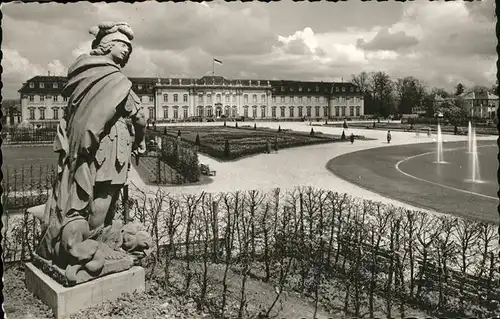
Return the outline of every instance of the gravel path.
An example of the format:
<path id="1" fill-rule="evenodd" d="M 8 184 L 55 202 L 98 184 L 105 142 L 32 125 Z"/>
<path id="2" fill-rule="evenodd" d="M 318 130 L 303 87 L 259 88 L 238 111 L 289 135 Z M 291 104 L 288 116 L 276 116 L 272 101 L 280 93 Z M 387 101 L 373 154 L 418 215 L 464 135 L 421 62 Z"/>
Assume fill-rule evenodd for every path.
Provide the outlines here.
<path id="1" fill-rule="evenodd" d="M 431 142 L 435 141 L 436 135 L 427 136 L 423 134 L 417 135 L 411 132 L 391 132 L 392 138 L 391 144 L 387 144 L 386 137 L 387 132 L 367 129 L 350 128 L 345 130 L 346 137 L 352 133 L 356 135 L 363 135 L 368 138 L 375 138 L 376 140 L 348 142 L 308 146 L 281 150 L 277 153 L 261 154 L 229 162 L 222 162 L 204 155 L 199 155 L 200 162 L 207 164 L 213 169 L 218 171 L 211 184 L 198 185 L 166 187 L 171 194 L 189 194 L 205 192 L 229 192 L 237 190 L 268 190 L 278 187 L 285 189 L 290 189 L 296 186 L 309 186 L 337 191 L 355 196 L 408 208 L 429 211 L 394 200 L 367 190 L 341 179 L 328 171 L 325 166 L 330 159 L 343 154 L 360 150 L 386 146 Z M 309 132 L 311 128 L 308 122 L 258 122 L 256 127 L 278 128 Z M 129 176 L 130 182 L 143 190 L 154 192 L 157 186 L 147 186 L 139 177 L 136 171 L 132 169 Z M 343 129 L 324 126 L 314 126 L 314 131 L 330 134 L 341 134 Z M 443 135 L 444 142 L 451 141 L 466 141 L 468 136 Z M 497 136 L 478 137 L 478 140 L 496 140 Z M 181 123 L 176 125 L 196 125 L 196 123 Z M 253 125 L 253 122 L 245 122 L 238 125 Z M 221 123 L 204 123 L 204 125 L 221 125 Z M 227 122 L 227 126 L 234 126 L 235 122 Z"/>

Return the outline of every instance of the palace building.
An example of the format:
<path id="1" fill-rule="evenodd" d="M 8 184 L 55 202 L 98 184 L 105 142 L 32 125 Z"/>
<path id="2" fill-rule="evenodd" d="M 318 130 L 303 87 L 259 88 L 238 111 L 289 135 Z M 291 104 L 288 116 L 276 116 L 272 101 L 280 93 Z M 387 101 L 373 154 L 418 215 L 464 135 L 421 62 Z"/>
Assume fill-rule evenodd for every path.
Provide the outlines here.
<path id="1" fill-rule="evenodd" d="M 364 115 L 364 105 L 363 96 L 358 87 L 350 83 L 271 80 L 243 80 L 227 79 L 221 76 L 205 76 L 199 79 L 191 78 L 156 78 L 134 77 L 130 78 L 133 84 L 132 89 L 140 98 L 149 120 L 158 123 L 196 119 L 245 118 L 259 120 L 287 120 L 349 118 L 356 118 Z M 62 97 L 61 92 L 67 78 L 59 76 L 35 76 L 22 85 L 20 90 L 22 118 L 36 125 L 56 124 L 66 111 L 67 99 Z"/>

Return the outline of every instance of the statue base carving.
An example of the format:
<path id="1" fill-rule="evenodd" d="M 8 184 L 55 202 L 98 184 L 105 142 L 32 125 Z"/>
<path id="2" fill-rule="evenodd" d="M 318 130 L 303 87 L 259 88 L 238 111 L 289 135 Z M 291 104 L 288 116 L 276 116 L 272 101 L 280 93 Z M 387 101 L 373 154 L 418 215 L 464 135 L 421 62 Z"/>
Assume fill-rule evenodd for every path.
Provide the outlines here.
<path id="1" fill-rule="evenodd" d="M 70 315 L 79 311 L 99 304 L 103 302 L 116 300 L 121 294 L 128 293 L 141 292 L 145 290 L 145 272 L 143 268 L 138 266 L 134 266 L 127 270 L 97 278 L 71 287 L 65 287 L 32 263 L 25 263 L 25 284 L 28 290 L 31 292 L 52 309 L 56 319 L 69 318 Z M 55 272 L 55 268 L 51 268 Z"/>
<path id="2" fill-rule="evenodd" d="M 80 271 L 74 281 L 69 281 L 66 275 L 66 270 L 59 267 L 52 262 L 39 256 L 35 253 L 33 253 L 32 263 L 35 266 L 47 275 L 63 286 L 68 287 L 80 284 L 111 274 L 130 269 L 134 265 L 134 261 L 132 257 L 128 256 L 113 260 L 107 260 L 99 274 L 91 275 L 84 271 Z"/>

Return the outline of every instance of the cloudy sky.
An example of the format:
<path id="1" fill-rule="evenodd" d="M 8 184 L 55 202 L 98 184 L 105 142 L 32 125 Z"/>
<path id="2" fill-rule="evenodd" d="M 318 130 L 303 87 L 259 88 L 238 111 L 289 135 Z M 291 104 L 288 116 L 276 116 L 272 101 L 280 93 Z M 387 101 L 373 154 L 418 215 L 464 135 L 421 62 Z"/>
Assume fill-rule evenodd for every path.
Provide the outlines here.
<path id="1" fill-rule="evenodd" d="M 216 66 L 216 74 L 231 78 L 245 78 L 332 81 L 350 80 L 351 75 L 364 71 L 386 71 L 393 79 L 410 75 L 425 81 L 430 88 L 435 86 L 450 89 L 460 82 L 468 86 L 479 84 L 491 87 L 496 81 L 496 50 L 494 0 L 475 1 L 435 2 L 420 0 L 403 3 L 389 1 L 385 3 L 372 3 L 355 0 L 337 3 L 319 2 L 314 3 L 283 0 L 275 3 L 248 3 L 215 1 L 207 3 L 161 3 L 147 2 L 132 4 L 94 4 L 82 2 L 71 4 L 10 3 L 2 6 L 3 16 L 3 70 L 4 98 L 17 98 L 21 83 L 36 75 L 47 74 L 65 75 L 69 66 L 80 53 L 88 53 L 92 37 L 88 32 L 89 28 L 105 21 L 124 21 L 130 24 L 135 34 L 133 55 L 124 70 L 128 76 L 169 77 L 200 77 L 211 72 L 213 56 L 223 61 L 223 66 Z"/>

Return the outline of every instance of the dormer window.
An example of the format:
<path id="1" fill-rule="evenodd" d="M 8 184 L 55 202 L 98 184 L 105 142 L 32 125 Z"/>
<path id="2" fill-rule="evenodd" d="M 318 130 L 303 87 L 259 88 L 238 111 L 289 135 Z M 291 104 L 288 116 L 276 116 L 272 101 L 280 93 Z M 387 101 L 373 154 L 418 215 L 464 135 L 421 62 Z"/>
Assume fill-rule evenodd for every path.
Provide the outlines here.
<path id="1" fill-rule="evenodd" d="M 44 88 L 44 83 L 39 83 L 39 87 L 42 88 Z"/>
<path id="2" fill-rule="evenodd" d="M 353 92 L 354 92 L 354 88 L 352 86 L 350 91 Z"/>
<path id="3" fill-rule="evenodd" d="M 336 87 L 336 92 L 339 92 L 339 87 Z"/>
<path id="4" fill-rule="evenodd" d="M 138 90 L 142 90 L 143 87 L 140 83 L 138 86 Z"/>
<path id="5" fill-rule="evenodd" d="M 343 87 L 342 88 L 342 92 L 345 92 L 345 89 L 347 88 Z"/>
<path id="6" fill-rule="evenodd" d="M 320 91 L 319 90 L 319 87 L 317 85 L 316 87 L 316 92 Z"/>
<path id="7" fill-rule="evenodd" d="M 310 86 L 308 89 L 308 92 L 312 91 L 311 90 Z"/>
<path id="8" fill-rule="evenodd" d="M 30 82 L 29 85 L 30 88 L 34 88 L 34 83 L 32 82 Z"/>
<path id="9" fill-rule="evenodd" d="M 302 92 L 302 87 L 299 87 L 299 92 Z"/>
<path id="10" fill-rule="evenodd" d="M 58 88 L 58 83 L 53 83 L 53 88 Z"/>

